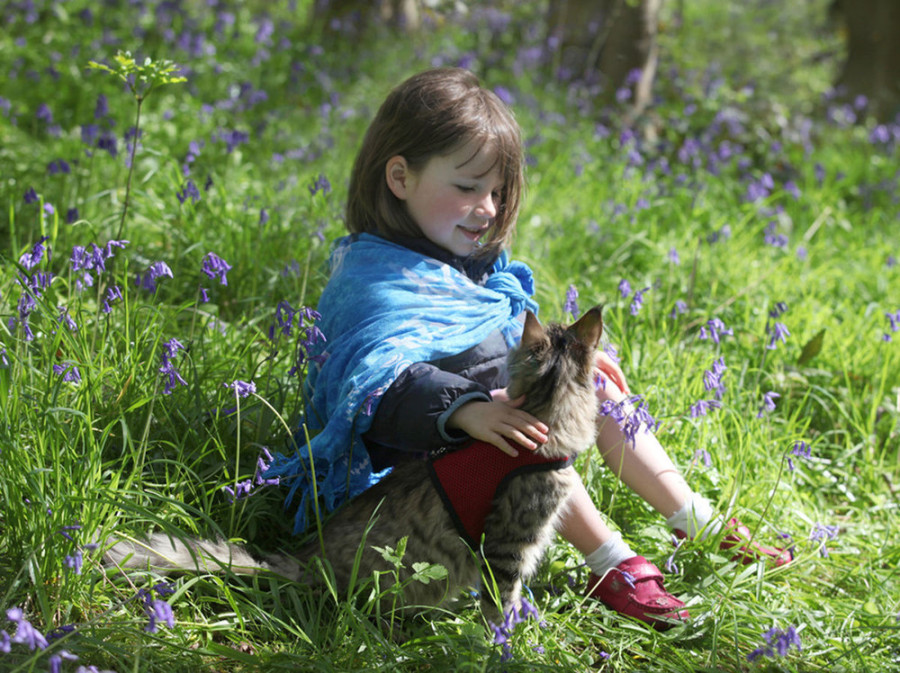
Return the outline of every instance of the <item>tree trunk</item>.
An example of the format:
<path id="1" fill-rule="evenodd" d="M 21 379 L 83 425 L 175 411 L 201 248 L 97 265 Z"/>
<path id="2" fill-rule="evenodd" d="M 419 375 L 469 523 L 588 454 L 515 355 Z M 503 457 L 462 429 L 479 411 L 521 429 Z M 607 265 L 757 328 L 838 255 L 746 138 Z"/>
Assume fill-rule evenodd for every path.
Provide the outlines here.
<path id="1" fill-rule="evenodd" d="M 852 100 L 860 95 L 866 96 L 869 102 L 868 111 L 882 121 L 891 121 L 900 111 L 900 0 L 834 0 L 831 10 L 841 15 L 846 25 L 848 54 L 842 70 L 835 85 L 842 94 Z"/>
<path id="2" fill-rule="evenodd" d="M 610 103 L 624 86 L 628 88 L 633 116 L 641 112 L 650 101 L 652 84 L 655 75 L 658 56 L 657 29 L 662 0 L 641 0 L 636 4 L 631 0 L 561 0 L 551 3 L 548 18 L 551 36 L 558 41 L 558 64 L 562 73 L 576 79 L 594 81 L 599 77 L 604 87 L 603 98 Z"/>

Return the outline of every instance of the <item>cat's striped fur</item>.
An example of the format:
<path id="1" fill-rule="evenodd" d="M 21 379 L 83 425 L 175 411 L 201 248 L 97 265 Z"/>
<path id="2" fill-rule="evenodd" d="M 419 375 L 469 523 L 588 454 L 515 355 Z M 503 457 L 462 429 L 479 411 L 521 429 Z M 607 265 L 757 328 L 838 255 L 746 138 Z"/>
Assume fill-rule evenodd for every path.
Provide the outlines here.
<path id="1" fill-rule="evenodd" d="M 460 589 L 478 585 L 486 569 L 484 586 L 496 586 L 500 605 L 506 611 L 519 600 L 522 581 L 534 572 L 553 536 L 554 528 L 579 478 L 572 467 L 518 475 L 495 497 L 486 520 L 482 548 L 474 551 L 463 542 L 433 485 L 425 461 L 411 461 L 398 465 L 389 476 L 347 504 L 323 523 L 324 550 L 317 539 L 304 547 L 296 557 L 281 555 L 258 561 L 236 544 L 175 538 L 157 532 L 145 544 L 120 540 L 105 554 L 108 562 L 124 568 L 152 567 L 171 570 L 256 572 L 266 569 L 292 579 L 314 583 L 322 572 L 308 562 L 316 555 L 328 559 L 338 587 L 345 590 L 354 575 L 364 578 L 376 571 L 389 571 L 380 577 L 381 587 L 392 581 L 393 568 L 374 547 L 396 547 L 402 537 L 408 538 L 399 580 L 408 580 L 414 562 L 438 563 L 448 570 L 447 582 L 409 582 L 403 589 L 403 605 L 413 609 L 431 607 L 456 597 Z M 594 385 L 595 352 L 602 330 L 601 308 L 594 307 L 568 328 L 553 323 L 544 328 L 531 313 L 527 313 L 521 345 L 509 354 L 509 399 L 526 396 L 521 408 L 550 426 L 549 440 L 537 450 L 549 458 L 567 458 L 593 444 L 597 407 Z M 483 590 L 483 609 L 496 619 L 496 602 Z"/>

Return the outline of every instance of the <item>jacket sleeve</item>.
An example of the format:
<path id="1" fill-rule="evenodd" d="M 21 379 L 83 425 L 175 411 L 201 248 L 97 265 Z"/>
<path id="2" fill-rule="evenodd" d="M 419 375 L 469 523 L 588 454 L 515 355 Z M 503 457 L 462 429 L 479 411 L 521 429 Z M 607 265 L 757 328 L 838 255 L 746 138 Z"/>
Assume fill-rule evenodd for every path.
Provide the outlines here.
<path id="1" fill-rule="evenodd" d="M 469 437 L 464 433 L 446 428 L 447 419 L 462 405 L 471 401 L 491 401 L 490 391 L 486 386 L 457 374 L 446 371 L 431 363 L 415 363 L 406 369 L 393 383 L 379 400 L 371 426 L 364 436 L 366 441 L 396 450 L 415 452 L 431 452 L 448 445 L 465 441 Z"/>

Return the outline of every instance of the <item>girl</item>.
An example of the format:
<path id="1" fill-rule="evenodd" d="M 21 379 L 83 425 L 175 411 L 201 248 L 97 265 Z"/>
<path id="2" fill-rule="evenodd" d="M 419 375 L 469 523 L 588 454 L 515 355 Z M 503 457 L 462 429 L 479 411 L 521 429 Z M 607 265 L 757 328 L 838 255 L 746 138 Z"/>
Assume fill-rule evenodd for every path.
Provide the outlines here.
<path id="1" fill-rule="evenodd" d="M 297 529 L 305 529 L 307 506 L 323 500 L 329 510 L 374 483 L 391 465 L 475 438 L 508 453 L 536 448 L 554 430 L 518 408 L 524 400 L 506 396 L 505 356 L 521 335 L 523 309 L 535 310 L 531 272 L 524 264 L 509 261 L 507 250 L 514 231 L 523 190 L 523 151 L 519 127 L 508 108 L 467 70 L 444 68 L 417 73 L 390 93 L 368 129 L 351 174 L 346 222 L 350 235 L 338 241 L 331 259 L 331 276 L 321 298 L 319 327 L 326 338 L 313 360 L 306 383 L 308 398 L 306 426 L 312 436 L 292 458 L 279 457 L 269 474 L 295 477 L 288 498 L 300 493 Z M 710 502 L 692 491 L 651 432 L 638 432 L 632 444 L 614 418 L 598 416 L 597 447 L 614 473 L 664 516 L 677 536 L 712 535 L 728 527 L 722 545 L 737 549 L 747 561 L 764 554 L 780 564 L 791 560 L 786 551 L 753 545 L 746 527 L 714 517 Z M 660 571 L 607 526 L 582 484 L 571 500 L 558 532 L 582 553 L 592 572 L 586 592 L 616 611 L 662 628 L 689 617 L 683 602 L 666 591 Z M 627 406 L 629 388 L 623 373 L 606 354 L 597 352 L 598 406 L 608 401 Z M 309 473 L 309 452 L 313 455 L 314 479 Z"/>

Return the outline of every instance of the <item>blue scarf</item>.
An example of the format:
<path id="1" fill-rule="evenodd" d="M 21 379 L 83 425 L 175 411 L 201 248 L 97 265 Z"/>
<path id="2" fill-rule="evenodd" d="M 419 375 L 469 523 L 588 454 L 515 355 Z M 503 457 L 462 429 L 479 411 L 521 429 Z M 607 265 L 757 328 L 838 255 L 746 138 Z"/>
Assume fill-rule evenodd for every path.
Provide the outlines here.
<path id="1" fill-rule="evenodd" d="M 387 471 L 375 474 L 361 436 L 370 428 L 379 398 L 408 366 L 461 353 L 483 341 L 492 331 L 500 329 L 510 349 L 517 344 L 523 327 L 518 318 L 525 308 L 537 313 L 531 270 L 524 263 L 509 260 L 505 251 L 494 264 L 484 285 L 479 285 L 452 266 L 374 235 L 360 234 L 339 238 L 330 259 L 331 275 L 318 304 L 319 326 L 326 339 L 314 354 L 305 383 L 306 401 L 305 433 L 301 427 L 294 456 L 277 455 L 265 477 L 281 477 L 289 486 L 286 505 L 300 493 L 294 533 L 308 528 L 307 507 L 317 495 L 329 511 L 376 483 Z"/>

